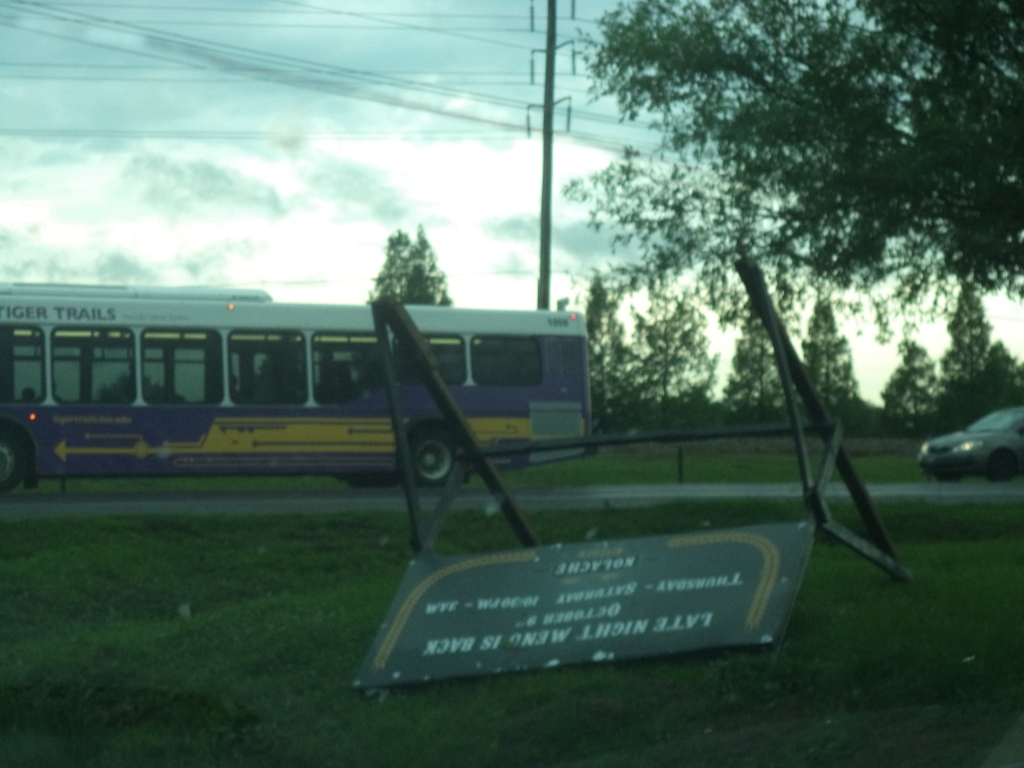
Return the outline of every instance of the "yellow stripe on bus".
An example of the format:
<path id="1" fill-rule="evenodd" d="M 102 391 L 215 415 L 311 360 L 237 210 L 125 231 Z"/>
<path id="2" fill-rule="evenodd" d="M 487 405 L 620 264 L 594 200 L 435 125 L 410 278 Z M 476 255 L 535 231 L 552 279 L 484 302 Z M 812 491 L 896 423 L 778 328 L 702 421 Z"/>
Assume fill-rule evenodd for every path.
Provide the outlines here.
<path id="1" fill-rule="evenodd" d="M 166 441 L 160 446 L 151 446 L 136 433 L 86 433 L 84 445 L 68 445 L 65 438 L 54 449 L 57 456 L 64 462 L 69 455 L 130 455 L 140 459 L 156 456 L 164 458 L 176 455 L 201 454 L 324 453 L 390 453 L 395 450 L 390 418 L 268 417 L 224 417 L 215 419 L 209 430 L 193 442 L 178 442 Z M 528 439 L 531 435 L 529 418 L 487 417 L 467 420 L 481 443 L 512 439 Z M 110 445 L 122 439 L 125 445 Z M 102 444 L 93 441 L 103 438 Z"/>

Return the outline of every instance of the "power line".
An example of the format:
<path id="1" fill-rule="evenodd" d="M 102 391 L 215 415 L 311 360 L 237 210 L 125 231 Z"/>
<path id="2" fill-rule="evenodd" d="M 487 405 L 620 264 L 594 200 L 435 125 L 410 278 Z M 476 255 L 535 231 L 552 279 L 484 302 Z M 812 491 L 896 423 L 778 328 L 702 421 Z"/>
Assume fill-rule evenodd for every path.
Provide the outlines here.
<path id="1" fill-rule="evenodd" d="M 56 129 L 46 128 L 10 128 L 0 127 L 0 136 L 55 138 L 179 139 L 241 140 L 258 141 L 286 138 L 294 135 L 306 141 L 341 138 L 368 141 L 388 141 L 421 137 L 494 137 L 501 134 L 479 130 L 473 131 L 431 130 L 399 131 L 392 135 L 384 135 L 379 131 L 322 131 L 308 132 L 283 130 L 279 131 L 246 131 L 189 129 L 185 130 L 126 130 L 95 128 Z"/>
<path id="2" fill-rule="evenodd" d="M 191 61 L 199 60 L 205 63 L 204 69 L 236 71 L 251 77 L 280 82 L 296 75 L 324 75 L 429 93 L 464 98 L 474 98 L 499 106 L 511 106 L 516 109 L 523 109 L 524 102 L 500 97 L 457 91 L 408 81 L 382 74 L 314 62 L 296 57 L 253 50 L 242 47 L 171 33 L 164 33 L 134 24 L 80 14 L 70 17 L 55 16 L 32 8 L 35 15 L 118 31 L 126 30 L 144 37 L 148 43 L 188 56 Z M 28 31 L 156 59 L 182 62 L 176 59 L 146 51 L 128 50 L 124 48 L 39 30 Z M 271 63 L 279 65 L 288 64 L 298 67 L 299 72 L 268 68 Z M 20 2 L 2 2 L 9 7 L 39 4 Z M 237 58 L 229 59 L 224 55 L 231 55 Z"/>
<path id="3" fill-rule="evenodd" d="M 289 29 L 289 28 L 351 30 L 355 31 L 426 32 L 446 34 L 475 31 L 522 35 L 536 35 L 537 33 L 527 29 L 518 29 L 487 27 L 451 27 L 439 28 L 409 25 L 389 26 L 386 20 L 381 20 L 376 24 L 324 23 L 209 21 L 152 19 L 146 19 L 147 24 L 168 26 L 213 27 Z M 498 45 L 510 45 L 506 42 L 477 38 L 469 38 L 482 42 L 492 43 Z M 513 46 L 519 48 L 524 46 Z"/>
<path id="4" fill-rule="evenodd" d="M 375 20 L 397 27 L 446 35 L 457 38 L 509 47 L 520 48 L 526 50 L 530 49 L 530 46 L 522 46 L 510 43 L 496 41 L 459 32 L 450 32 L 434 28 L 397 21 L 378 16 L 350 11 L 343 11 L 315 6 L 295 0 L 269 0 L 278 4 L 321 11 L 333 15 L 349 16 L 357 18 Z"/>
<path id="5" fill-rule="evenodd" d="M 216 50 L 221 49 L 247 58 L 278 60 L 298 65 L 304 68 L 315 67 L 317 72 L 327 71 L 343 77 L 368 80 L 377 84 L 430 92 L 461 98 L 470 98 L 501 106 L 509 106 L 517 110 L 525 108 L 526 102 L 483 94 L 452 90 L 426 84 L 401 80 L 393 76 L 322 64 L 294 57 L 259 51 L 167 32 L 168 40 L 161 38 L 159 31 L 117 20 L 77 13 L 74 17 L 56 17 L 62 20 L 104 28 L 127 29 L 135 33 L 148 36 L 159 42 L 169 42 L 201 51 L 203 46 Z M 52 18 L 54 14 L 48 14 L 38 9 L 45 6 L 39 3 L 16 0 L 0 3 L 7 6 L 30 7 L 30 13 Z M 610 120 L 617 123 L 619 119 L 593 113 L 577 113 L 583 119 Z M 167 59 L 135 51 L 129 51 L 133 53 Z M 242 71 L 248 75 L 252 73 L 243 67 Z M 221 69 L 226 62 L 221 61 Z M 79 41 L 93 44 L 92 41 Z M 283 3 L 288 0 L 276 0 Z"/>
<path id="6" fill-rule="evenodd" d="M 66 69 L 131 70 L 187 71 L 195 68 L 183 64 L 172 66 L 137 64 L 103 64 L 83 62 L 64 63 L 46 62 L 0 61 L 0 67 L 10 67 L 52 69 Z M 464 70 L 440 70 L 434 71 L 412 70 L 387 70 L 376 73 L 385 76 L 433 77 L 462 76 L 500 76 L 509 77 L 523 75 L 521 71 L 504 70 L 498 71 Z M 571 75 L 567 74 L 562 77 L 586 78 L 586 75 Z"/>
<path id="7" fill-rule="evenodd" d="M 376 280 L 377 275 L 360 277 L 355 276 L 332 278 L 312 278 L 300 280 L 284 280 L 266 279 L 244 282 L 232 283 L 239 287 L 264 287 L 270 285 L 293 285 L 298 286 L 327 285 L 341 283 L 358 283 Z M 489 272 L 459 273 L 446 272 L 446 278 L 490 278 L 513 277 L 536 278 L 536 271 L 524 270 L 498 270 Z M 576 274 L 568 270 L 554 270 L 553 274 L 572 277 Z"/>
<path id="8" fill-rule="evenodd" d="M 510 132 L 522 133 L 520 127 L 515 126 L 503 130 L 498 126 L 492 132 L 476 131 L 397 131 L 392 134 L 384 134 L 380 131 L 354 132 L 307 132 L 284 129 L 280 131 L 245 131 L 188 129 L 184 130 L 125 130 L 94 128 L 55 129 L 47 128 L 0 128 L 0 136 L 28 138 L 77 139 L 156 139 L 163 140 L 256 141 L 305 142 L 321 140 L 343 139 L 350 142 L 373 143 L 399 140 L 476 138 L 487 139 L 510 138 Z M 615 152 L 622 150 L 622 144 L 594 135 L 577 132 L 568 133 L 556 132 L 561 140 Z"/>
<path id="9" fill-rule="evenodd" d="M 143 37 L 145 42 L 169 52 L 164 54 L 126 48 L 62 34 L 34 29 L 26 30 L 0 18 L 0 24 L 42 35 L 144 57 L 181 63 L 174 55 L 189 57 L 195 68 L 237 72 L 253 79 L 321 90 L 353 98 L 396 106 L 457 118 L 518 128 L 514 125 L 424 104 L 409 102 L 404 99 L 366 90 L 357 86 L 323 78 L 334 77 L 436 94 L 446 90 L 351 69 L 317 64 L 292 57 L 248 51 L 243 48 L 176 35 L 169 36 L 134 25 L 103 19 L 64 18 L 40 12 L 35 15 L 120 31 L 127 29 Z M 298 72 L 272 67 L 272 63 L 298 62 L 304 65 Z M 501 100 L 492 99 L 493 103 L 500 104 Z"/>
<path id="10" fill-rule="evenodd" d="M 81 82 L 104 83 L 112 82 L 165 83 L 208 83 L 212 84 L 237 83 L 242 76 L 240 75 L 226 77 L 210 76 L 174 77 L 144 76 L 100 76 L 84 74 L 80 75 L 68 74 L 57 75 L 49 74 L 8 74 L 0 73 L 0 80 L 26 80 L 56 82 Z M 530 85 L 525 78 L 521 80 L 488 81 L 472 80 L 445 80 L 450 85 L 462 83 L 474 85 L 525 87 Z M 577 88 L 573 93 L 586 93 Z"/>
<path id="11" fill-rule="evenodd" d="M 100 76 L 84 74 L 79 75 L 69 74 L 58 75 L 46 74 L 10 74 L 0 73 L 0 81 L 32 81 L 60 83 L 65 82 L 72 82 L 102 84 L 110 83 L 171 84 L 179 83 L 219 85 L 226 84 L 237 84 L 240 79 L 252 79 L 240 74 L 231 76 L 199 75 L 190 77 L 182 76 Z M 445 79 L 446 85 L 494 86 L 507 87 L 532 87 L 525 76 L 522 80 L 453 80 Z M 592 113 L 581 115 L 574 111 L 573 116 L 578 119 L 607 123 L 612 122 Z M 561 87 L 561 92 L 583 96 L 587 96 L 590 92 L 585 89 Z M 420 77 L 428 78 L 435 77 L 429 74 Z M 635 127 L 626 125 L 627 129 Z M 518 126 L 520 130 L 524 127 Z"/>
<path id="12" fill-rule="evenodd" d="M 152 3 L 86 3 L 50 2 L 49 6 L 66 8 L 140 10 L 152 11 L 156 10 L 219 13 L 239 13 L 249 15 L 319 15 L 338 13 L 337 9 L 316 10 L 314 6 L 298 10 L 278 10 L 237 4 L 221 6 L 171 5 Z M 403 18 L 443 18 L 466 19 L 473 18 L 499 20 L 522 20 L 523 14 L 451 13 L 409 12 L 392 12 L 373 9 L 366 11 L 347 10 L 354 13 L 372 13 L 373 16 Z M 586 23 L 597 23 L 596 19 L 584 19 L 576 17 L 564 16 L 559 19 Z"/>
<path id="13" fill-rule="evenodd" d="M 420 92 L 474 100 L 491 105 L 523 110 L 527 102 L 484 94 L 454 90 L 435 85 L 414 82 L 387 75 L 316 63 L 295 57 L 269 53 L 172 33 L 164 33 L 134 24 L 83 14 L 61 15 L 38 3 L 20 2 L 2 2 L 8 8 L 17 8 L 40 17 L 142 35 L 146 42 L 161 49 L 170 49 L 168 56 L 149 51 L 133 50 L 40 30 L 27 30 L 40 34 L 160 60 L 182 63 L 179 59 L 169 57 L 175 54 L 204 62 L 203 68 L 233 71 L 249 78 L 320 90 L 360 99 L 462 119 L 519 129 L 516 124 L 459 113 L 447 108 L 409 102 L 402 98 L 367 91 L 350 84 L 321 80 L 325 75 Z M 578 119 L 619 125 L 618 118 L 600 114 L 577 111 Z M 297 67 L 298 71 L 281 70 L 282 64 Z M 0 18 L 0 24 L 21 28 Z"/>

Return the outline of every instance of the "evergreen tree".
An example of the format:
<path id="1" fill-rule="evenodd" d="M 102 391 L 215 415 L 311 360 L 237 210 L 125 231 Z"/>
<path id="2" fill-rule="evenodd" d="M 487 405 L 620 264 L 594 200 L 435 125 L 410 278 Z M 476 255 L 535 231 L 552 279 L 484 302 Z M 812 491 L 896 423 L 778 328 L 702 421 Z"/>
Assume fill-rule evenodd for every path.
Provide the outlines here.
<path id="1" fill-rule="evenodd" d="M 990 347 L 992 327 L 986 317 L 980 294 L 971 285 L 963 285 L 955 311 L 947 327 L 951 340 L 950 347 L 941 359 L 941 371 L 944 385 L 975 381 L 981 376 Z"/>
<path id="2" fill-rule="evenodd" d="M 718 358 L 710 354 L 704 315 L 698 310 L 695 291 L 673 292 L 667 284 L 649 289 L 650 304 L 647 316 L 633 309 L 634 333 L 633 353 L 635 369 L 632 379 L 643 408 L 643 426 L 661 427 L 706 424 L 712 419 L 710 408 Z"/>
<path id="3" fill-rule="evenodd" d="M 370 302 L 385 296 L 397 298 L 402 304 L 426 304 L 450 306 L 452 301 L 447 292 L 446 274 L 438 267 L 437 257 L 421 225 L 417 231 L 416 242 L 412 241 L 406 233 L 400 229 L 389 237 L 385 250 L 386 258 L 370 295 Z"/>
<path id="4" fill-rule="evenodd" d="M 771 341 L 759 317 L 751 311 L 743 321 L 742 334 L 737 340 L 732 365 L 732 371 L 727 381 L 724 393 L 724 401 L 729 413 L 729 420 L 735 423 L 777 421 L 786 417 L 784 396 Z"/>
<path id="5" fill-rule="evenodd" d="M 809 322 L 807 335 L 802 345 L 805 369 L 811 382 L 831 414 L 842 422 L 847 433 L 853 435 L 866 435 L 874 433 L 877 427 L 878 410 L 862 400 L 859 395 L 857 382 L 854 374 L 852 355 L 849 342 L 839 331 L 830 302 L 824 298 L 819 298 L 815 305 Z"/>
<path id="6" fill-rule="evenodd" d="M 978 389 L 980 399 L 989 405 L 987 411 L 1024 404 L 1024 366 L 1016 360 L 1002 342 L 995 342 L 988 350 L 984 369 Z"/>
<path id="7" fill-rule="evenodd" d="M 940 390 L 937 402 L 939 428 L 945 430 L 959 429 L 996 407 L 985 390 L 986 368 L 990 354 L 992 325 L 987 321 L 979 292 L 968 283 L 962 286 L 955 311 L 947 326 L 951 342 L 949 347 L 940 360 Z"/>
<path id="8" fill-rule="evenodd" d="M 854 375 L 852 356 L 849 343 L 839 332 L 831 305 L 827 299 L 819 298 L 814 307 L 808 328 L 807 336 L 802 345 L 805 366 L 809 379 L 828 408 L 837 415 L 849 404 L 858 399 L 858 386 Z"/>
<path id="9" fill-rule="evenodd" d="M 991 343 L 991 325 L 987 320 L 979 291 L 971 283 L 961 286 L 961 292 L 955 311 L 948 324 L 951 344 L 940 360 L 941 371 L 937 401 L 937 428 L 941 431 L 960 429 L 987 413 L 1000 408 L 1020 404 L 1024 396 L 1024 369 L 1001 342 Z"/>
<path id="10" fill-rule="evenodd" d="M 938 380 L 935 369 L 935 364 L 924 348 L 909 338 L 905 338 L 899 343 L 900 363 L 887 382 L 882 392 L 883 406 L 883 419 L 887 432 L 899 436 L 923 437 L 933 432 L 936 412 L 936 399 L 938 391 Z"/>
<path id="11" fill-rule="evenodd" d="M 621 300 L 617 291 L 606 286 L 600 275 L 595 274 L 589 285 L 585 303 L 592 411 L 596 426 L 599 431 L 610 432 L 631 427 L 629 403 L 634 398 L 628 380 L 629 350 L 625 340 L 625 330 L 617 314 L 620 308 Z"/>

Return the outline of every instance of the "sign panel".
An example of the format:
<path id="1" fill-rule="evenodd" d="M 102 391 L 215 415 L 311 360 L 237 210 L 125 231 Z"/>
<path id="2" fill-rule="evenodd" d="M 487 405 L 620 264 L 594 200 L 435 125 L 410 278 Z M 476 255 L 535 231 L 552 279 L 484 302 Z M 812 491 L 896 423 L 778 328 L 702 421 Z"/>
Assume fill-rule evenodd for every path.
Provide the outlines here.
<path id="1" fill-rule="evenodd" d="M 449 557 L 424 552 L 411 563 L 390 610 L 356 678 L 356 688 L 377 688 L 451 678 L 672 654 L 700 649 L 770 645 L 781 639 L 812 544 L 812 527 L 806 522 L 762 525 L 686 534 L 550 546 L 472 556 Z"/>

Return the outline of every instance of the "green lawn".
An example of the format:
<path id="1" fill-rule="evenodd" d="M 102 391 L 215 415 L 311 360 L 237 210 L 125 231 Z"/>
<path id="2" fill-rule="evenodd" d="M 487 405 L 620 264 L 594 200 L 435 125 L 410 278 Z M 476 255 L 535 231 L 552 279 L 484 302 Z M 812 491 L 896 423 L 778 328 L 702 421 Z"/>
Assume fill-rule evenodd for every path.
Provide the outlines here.
<path id="1" fill-rule="evenodd" d="M 507 473 L 510 484 L 524 486 L 567 485 L 603 485 L 669 483 L 678 482 L 679 472 L 678 456 L 674 453 L 654 454 L 601 454 L 576 461 L 555 463 Z M 682 464 L 683 483 L 756 482 L 799 482 L 798 464 L 794 454 L 696 453 L 684 452 Z M 855 467 L 864 482 L 918 482 L 926 480 L 913 457 L 898 456 L 866 456 L 854 460 Z M 812 455 L 811 468 L 816 474 L 818 457 Z"/>
<path id="2" fill-rule="evenodd" d="M 395 692 L 380 702 L 352 690 L 351 682 L 393 595 L 409 557 L 402 513 L 248 518 L 177 516 L 0 522 L 0 766 L 67 766 L 552 766 L 592 768 L 627 766 L 977 766 L 1024 704 L 1024 516 L 1013 506 L 882 505 L 881 511 L 915 582 L 901 585 L 842 547 L 820 541 L 814 550 L 785 641 L 779 653 L 677 658 L 450 682 Z M 647 510 L 536 514 L 535 527 L 546 542 L 654 534 L 792 518 L 800 513 L 796 505 L 759 503 L 675 504 Z M 464 513 L 450 519 L 442 548 L 456 553 L 514 547 L 498 516 Z"/>
<path id="3" fill-rule="evenodd" d="M 641 484 L 677 482 L 679 469 L 676 454 L 623 454 L 602 454 L 579 460 L 559 462 L 506 472 L 504 476 L 512 486 Z M 220 491 L 248 491 L 337 490 L 340 482 L 331 476 L 239 476 L 220 477 L 169 477 L 101 479 L 71 478 L 64 484 L 67 492 Z M 795 456 L 786 454 L 685 453 L 683 459 L 683 481 L 689 483 L 738 482 L 797 482 L 799 477 Z M 866 456 L 853 461 L 864 482 L 916 482 L 925 480 L 912 456 Z M 60 492 L 60 481 L 47 479 L 40 482 L 38 491 L 16 491 L 30 493 Z M 470 484 L 479 485 L 479 479 L 471 479 Z M 817 459 L 813 458 L 812 466 L 816 471 Z"/>

